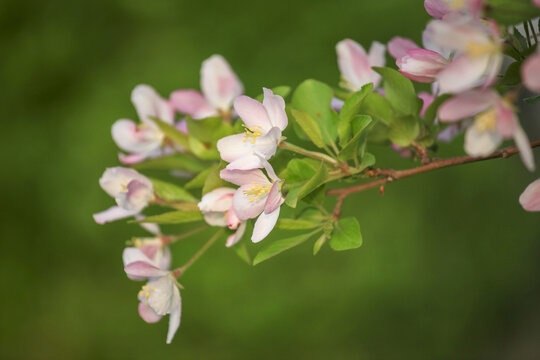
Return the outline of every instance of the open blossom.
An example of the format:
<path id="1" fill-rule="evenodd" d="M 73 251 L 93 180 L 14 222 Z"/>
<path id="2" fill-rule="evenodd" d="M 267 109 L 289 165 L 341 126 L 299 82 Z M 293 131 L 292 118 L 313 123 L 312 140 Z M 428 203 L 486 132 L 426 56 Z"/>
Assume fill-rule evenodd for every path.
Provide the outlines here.
<path id="1" fill-rule="evenodd" d="M 525 210 L 533 212 L 540 211 L 540 179 L 538 179 L 533 182 L 529 184 L 522 194 L 520 195 L 519 200 L 520 203 Z"/>
<path id="2" fill-rule="evenodd" d="M 174 113 L 167 100 L 163 99 L 153 88 L 147 85 L 139 85 L 132 91 L 131 98 L 132 102 L 136 109 L 140 120 L 140 124 L 128 119 L 121 119 L 116 121 L 112 127 L 112 136 L 117 145 L 123 150 L 129 153 L 129 155 L 121 154 L 119 156 L 121 162 L 125 164 L 133 164 L 141 161 L 145 159 L 158 156 L 162 154 L 162 144 L 165 136 L 152 119 L 152 117 L 158 118 L 167 123 L 174 124 Z"/>
<path id="3" fill-rule="evenodd" d="M 459 11 L 468 12 L 476 17 L 480 16 L 483 6 L 483 0 L 424 0 L 424 6 L 429 15 L 435 18 L 440 19 L 447 14 L 455 11 Z"/>
<path id="4" fill-rule="evenodd" d="M 350 39 L 346 39 L 339 42 L 336 46 L 336 50 L 338 58 L 338 64 L 344 83 L 342 86 L 352 91 L 357 91 L 367 84 L 372 82 L 375 88 L 379 83 L 381 78 L 379 74 L 372 70 L 372 67 L 383 67 L 385 64 L 385 46 L 377 41 L 373 42 L 368 53 L 366 53 L 363 47 L 356 42 Z"/>
<path id="5" fill-rule="evenodd" d="M 123 255 L 124 269 L 128 277 L 133 280 L 141 280 L 148 279 L 148 281 L 138 293 L 139 304 L 138 309 L 140 315 L 143 320 L 149 323 L 154 323 L 160 320 L 164 316 L 169 314 L 169 326 L 166 343 L 170 344 L 180 324 L 181 310 L 181 299 L 179 290 L 173 272 L 169 271 L 170 261 L 170 253 L 167 247 L 163 247 L 151 257 L 146 254 L 139 248 L 130 247 L 125 249 Z"/>
<path id="6" fill-rule="evenodd" d="M 233 197 L 236 190 L 232 188 L 222 187 L 213 190 L 204 195 L 198 205 L 199 208 L 203 214 L 206 222 L 212 226 L 226 226 L 231 230 L 236 230 L 236 232 L 228 237 L 226 244 L 227 248 L 235 244 L 241 239 L 245 231 L 246 226 L 246 222 L 239 219 L 233 207 Z"/>
<path id="7" fill-rule="evenodd" d="M 282 97 L 278 95 L 274 95 L 271 90 L 264 88 L 264 101 L 261 103 L 247 96 L 241 96 L 236 99 L 234 103 L 234 108 L 244 123 L 245 133 L 227 136 L 221 139 L 217 142 L 217 148 L 223 160 L 229 162 L 226 169 L 235 170 L 246 170 L 264 167 L 260 159 L 270 159 L 275 153 L 283 130 L 287 127 L 288 123 L 287 115 L 285 111 L 285 103 Z"/>
<path id="8" fill-rule="evenodd" d="M 441 92 L 458 93 L 482 85 L 486 87 L 494 83 L 501 68 L 503 58 L 501 42 L 497 25 L 492 21 L 486 24 L 471 16 L 453 12 L 444 16 L 442 20 L 434 20 L 429 23 L 424 34 L 427 41 L 445 49 L 455 52 L 455 56 L 443 69 L 439 71 L 436 77 Z"/>
<path id="9" fill-rule="evenodd" d="M 231 170 L 225 169 L 221 171 L 221 178 L 239 186 L 233 197 L 233 207 L 236 214 L 241 221 L 257 217 L 251 239 L 255 243 L 264 239 L 271 231 L 274 227 L 278 219 L 280 211 L 280 207 L 284 201 L 281 191 L 281 182 L 268 162 L 264 163 L 270 181 L 267 177 L 260 169 L 244 170 Z"/>
<path id="10" fill-rule="evenodd" d="M 101 224 L 123 218 L 133 216 L 141 212 L 154 198 L 154 194 L 152 182 L 146 177 L 135 170 L 121 167 L 115 167 L 106 169 L 99 182 L 103 190 L 116 200 L 118 206 L 112 207 L 100 213 L 94 214 L 94 218 L 97 223 Z"/>
<path id="11" fill-rule="evenodd" d="M 235 99 L 244 92 L 242 84 L 226 60 L 220 55 L 213 55 L 202 63 L 200 85 L 202 93 L 198 91 L 189 89 L 174 91 L 170 97 L 170 103 L 174 109 L 183 114 L 189 115 L 195 119 L 202 119 L 207 117 L 224 115 L 225 116 L 230 116 L 232 105 Z"/>
<path id="12" fill-rule="evenodd" d="M 530 90 L 536 92 L 540 92 L 540 47 L 538 47 L 536 53 L 532 55 L 526 59 L 521 67 L 521 73 L 523 82 L 526 87 Z"/>
<path id="13" fill-rule="evenodd" d="M 527 136 L 521 127 L 512 105 L 507 99 L 501 97 L 495 92 L 491 90 L 473 90 L 458 95 L 444 102 L 437 111 L 441 122 L 452 122 L 473 117 L 475 122 L 467 129 L 465 137 L 465 150 L 470 155 L 477 156 L 490 154 L 501 144 L 503 139 L 513 138 L 520 151 L 521 159 L 529 170 L 533 171 L 535 166 L 532 151 Z"/>

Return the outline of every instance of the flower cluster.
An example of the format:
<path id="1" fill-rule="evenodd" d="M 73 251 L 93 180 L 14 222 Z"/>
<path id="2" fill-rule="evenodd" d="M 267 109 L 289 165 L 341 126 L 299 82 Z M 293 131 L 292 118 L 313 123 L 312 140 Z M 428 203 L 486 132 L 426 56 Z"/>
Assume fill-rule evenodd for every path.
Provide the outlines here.
<path id="1" fill-rule="evenodd" d="M 422 46 L 408 38 L 394 37 L 385 45 L 374 40 L 368 52 L 355 40 L 345 39 L 336 44 L 337 64 L 342 80 L 333 87 L 311 78 L 303 82 L 290 94 L 289 86 L 262 89 L 262 94 L 252 97 L 244 95 L 244 87 L 226 60 L 221 55 L 213 55 L 201 64 L 200 90 L 180 89 L 164 99 L 149 85 L 138 85 L 130 96 L 140 122 L 121 118 L 112 125 L 112 137 L 120 149 L 119 160 L 124 166 L 107 168 L 98 183 L 117 205 L 93 215 L 98 224 L 129 218 L 153 234 L 148 237 L 131 239 L 123 254 L 124 269 L 129 279 L 146 282 L 138 292 L 138 311 L 144 321 L 152 323 L 169 314 L 167 344 L 171 342 L 180 324 L 181 303 L 179 278 L 212 244 L 223 237 L 225 247 L 232 248 L 249 264 L 255 265 L 313 238 L 314 255 L 325 245 L 337 251 L 359 248 L 363 240 L 356 217 L 343 217 L 341 208 L 346 196 L 375 187 L 383 193 L 386 183 L 433 169 L 518 154 L 528 171 L 535 171 L 533 147 L 540 146 L 540 140 L 530 142 L 518 116 L 520 105 L 540 101 L 540 95 L 523 94 L 540 92 L 540 33 L 531 20 L 540 14 L 538 1 L 518 0 L 522 9 L 529 7 L 531 13 L 514 19 L 506 13 L 502 21 L 498 20 L 497 9 L 479 0 L 425 0 L 425 9 L 432 17 L 422 34 Z M 218 227 L 217 231 L 183 266 L 173 267 L 170 245 L 203 230 Z M 372 151 L 383 151 L 390 147 L 417 164 L 413 168 L 399 171 L 375 167 L 376 161 Z M 530 184 L 518 199 L 525 211 L 540 211 L 540 179 Z M 463 132 L 465 155 L 442 160 L 436 157 L 438 147 L 459 138 Z M 265 240 L 270 245 L 252 245 L 267 238 L 275 227 L 300 232 L 293 236 Z M 174 235 L 163 235 L 160 225 L 188 226 L 201 221 L 201 226 L 184 229 Z M 359 184 L 339 189 L 332 185 L 353 182 L 368 179 Z M 161 175 L 159 179 L 141 174 L 145 169 Z M 505 140 L 512 140 L 516 146 L 499 149 Z M 396 64 L 385 67 L 387 51 Z M 249 233 L 251 241 L 242 238 Z M 251 257 L 253 247 L 258 253 Z M 328 200 L 337 195 L 337 201 Z"/>

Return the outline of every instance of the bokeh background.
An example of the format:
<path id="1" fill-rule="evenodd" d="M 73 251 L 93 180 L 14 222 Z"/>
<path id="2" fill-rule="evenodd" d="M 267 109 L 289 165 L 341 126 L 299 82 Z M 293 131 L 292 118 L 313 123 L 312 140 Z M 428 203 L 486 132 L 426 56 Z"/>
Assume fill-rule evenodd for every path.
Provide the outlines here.
<path id="1" fill-rule="evenodd" d="M 315 258 L 308 243 L 255 267 L 249 267 L 221 244 L 215 246 L 183 276 L 183 322 L 172 345 L 165 345 L 167 319 L 150 326 L 138 318 L 136 294 L 140 285 L 127 279 L 122 269 L 121 254 L 125 241 L 140 229 L 123 221 L 99 227 L 90 216 L 113 203 L 97 184 L 105 167 L 117 165 L 117 149 L 110 136 L 110 126 L 119 117 L 136 117 L 128 96 L 137 83 L 152 84 L 164 97 L 177 88 L 198 88 L 200 63 L 214 52 L 225 55 L 253 97 L 263 86 L 292 85 L 312 77 L 336 85 L 339 77 L 333 46 L 347 36 L 367 46 L 374 40 L 385 42 L 397 34 L 418 40 L 428 18 L 421 1 L 277 0 L 270 2 L 242 1 L 150 1 L 134 0 L 56 1 L 9 0 L 0 2 L 2 154 L 1 186 L 2 212 L 0 264 L 0 359 L 433 359 L 531 359 L 540 356 L 540 214 L 523 212 L 516 200 L 521 192 L 539 174 L 528 174 L 517 157 L 432 172 L 389 185 L 383 197 L 374 189 L 347 200 L 344 214 L 358 216 L 365 241 L 361 249 L 336 254 L 326 247 Z M 386 148 L 374 149 L 380 165 L 402 168 L 413 165 Z M 211 233 L 203 233 L 173 250 L 178 263 L 182 263 Z M 522 110 L 531 137 L 540 137 L 537 112 Z M 441 156 L 462 155 L 462 138 L 441 147 Z M 288 234 L 276 232 L 267 242 Z"/>

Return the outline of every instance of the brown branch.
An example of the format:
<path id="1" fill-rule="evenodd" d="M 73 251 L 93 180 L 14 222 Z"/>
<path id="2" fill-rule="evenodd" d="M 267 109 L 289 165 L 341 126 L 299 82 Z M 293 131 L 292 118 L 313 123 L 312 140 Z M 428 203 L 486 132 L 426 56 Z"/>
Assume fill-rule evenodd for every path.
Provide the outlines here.
<path id="1" fill-rule="evenodd" d="M 346 188 L 327 190 L 325 195 L 337 195 L 339 196 L 336 208 L 339 206 L 338 214 L 339 213 L 344 197 L 354 193 L 366 190 L 371 188 L 378 187 L 392 181 L 408 177 L 422 173 L 438 169 L 464 164 L 499 158 L 507 158 L 520 152 L 517 147 L 510 147 L 496 151 L 490 155 L 482 156 L 468 156 L 446 159 L 435 159 L 431 162 L 427 164 L 413 168 L 404 170 L 382 169 L 372 169 L 367 171 L 366 174 L 371 177 L 385 177 L 375 180 Z M 540 147 L 540 139 L 530 142 L 531 148 Z"/>

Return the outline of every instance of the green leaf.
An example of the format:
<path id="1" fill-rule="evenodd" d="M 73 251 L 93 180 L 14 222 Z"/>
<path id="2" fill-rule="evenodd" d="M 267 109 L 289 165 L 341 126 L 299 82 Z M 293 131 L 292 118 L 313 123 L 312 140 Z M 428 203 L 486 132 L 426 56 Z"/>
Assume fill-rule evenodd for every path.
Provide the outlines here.
<path id="1" fill-rule="evenodd" d="M 298 200 L 298 195 L 302 186 L 300 185 L 296 185 L 298 186 L 290 187 L 287 194 L 287 195 L 285 199 L 285 204 L 289 206 L 289 207 L 296 208 Z"/>
<path id="2" fill-rule="evenodd" d="M 436 98 L 432 103 L 426 110 L 425 114 L 424 115 L 424 121 L 427 126 L 431 127 L 434 123 L 437 116 L 437 113 L 440 106 L 444 102 L 452 96 L 449 94 L 445 94 Z"/>
<path id="3" fill-rule="evenodd" d="M 151 178 L 155 193 L 161 198 L 167 201 L 197 202 L 197 199 L 195 198 L 188 192 L 182 188 L 176 185 L 163 181 L 157 179 Z"/>
<path id="4" fill-rule="evenodd" d="M 192 180 L 185 184 L 184 188 L 189 189 L 201 188 L 203 187 L 205 182 L 208 175 L 216 166 L 217 165 L 214 165 L 202 171 L 192 179 Z"/>
<path id="5" fill-rule="evenodd" d="M 344 104 L 339 114 L 338 133 L 340 140 L 340 145 L 343 146 L 348 142 L 352 135 L 351 132 L 351 122 L 354 116 L 357 114 L 364 99 L 371 91 L 373 87 L 373 84 L 369 83 L 364 85 L 361 90 L 353 94 Z"/>
<path id="6" fill-rule="evenodd" d="M 276 226 L 277 228 L 285 230 L 306 230 L 313 229 L 321 225 L 319 224 L 321 223 L 316 223 L 308 220 L 296 219 L 279 219 Z"/>
<path id="7" fill-rule="evenodd" d="M 352 158 L 357 152 L 359 141 L 363 137 L 365 141 L 365 137 L 366 133 L 364 132 L 372 122 L 372 118 L 367 115 L 358 115 L 354 117 L 355 127 L 355 133 L 351 140 L 346 144 L 340 152 L 338 156 L 339 160 L 345 161 Z"/>
<path id="8" fill-rule="evenodd" d="M 250 255 L 248 250 L 244 242 L 243 242 L 234 246 L 233 248 L 237 255 L 244 261 L 249 265 L 253 265 L 253 262 Z"/>
<path id="9" fill-rule="evenodd" d="M 189 135 L 194 137 L 203 143 L 214 143 L 218 140 L 226 136 L 233 134 L 233 130 L 232 126 L 228 123 L 224 122 L 221 117 L 213 117 L 197 120 L 195 120 L 188 116 L 187 123 L 188 127 Z"/>
<path id="10" fill-rule="evenodd" d="M 204 195 L 209 192 L 217 188 L 222 187 L 230 187 L 230 184 L 220 178 L 220 171 L 225 167 L 223 166 L 215 166 L 208 174 L 204 183 L 202 191 L 202 195 Z"/>
<path id="11" fill-rule="evenodd" d="M 324 234 L 322 234 L 319 238 L 314 244 L 313 251 L 313 255 L 316 255 L 320 250 L 325 243 L 327 239 L 326 235 Z"/>
<path id="12" fill-rule="evenodd" d="M 262 250 L 258 253 L 253 261 L 253 265 L 256 265 L 287 250 L 299 245 L 309 239 L 315 232 L 313 232 L 308 234 L 304 234 L 290 238 L 280 239 L 273 242 L 266 248 Z"/>
<path id="13" fill-rule="evenodd" d="M 300 126 L 304 132 L 308 137 L 317 147 L 322 148 L 326 146 L 323 140 L 319 125 L 311 116 L 308 112 L 292 109 L 291 112 L 296 121 Z"/>
<path id="14" fill-rule="evenodd" d="M 293 94 L 291 104 L 294 109 L 304 111 L 310 114 L 311 116 L 318 124 L 325 144 L 330 144 L 337 138 L 337 128 L 338 116 L 330 107 L 331 101 L 333 97 L 333 91 L 329 86 L 321 82 L 312 79 L 308 79 L 301 83 L 297 88 Z"/>
<path id="15" fill-rule="evenodd" d="M 293 159 L 287 164 L 286 177 L 286 182 L 289 184 L 293 184 L 301 182 L 311 178 L 316 173 L 319 166 L 320 162 L 312 159 Z"/>
<path id="16" fill-rule="evenodd" d="M 300 199 L 304 197 L 322 185 L 329 180 L 329 175 L 328 170 L 325 163 L 321 162 L 320 166 L 315 175 L 309 179 L 307 183 L 303 185 L 298 194 L 298 198 Z"/>
<path id="17" fill-rule="evenodd" d="M 188 141 L 191 151 L 198 157 L 205 160 L 215 160 L 220 158 L 220 156 L 216 146 L 216 142 L 210 143 L 204 143 L 192 136 L 189 136 Z"/>
<path id="18" fill-rule="evenodd" d="M 362 244 L 362 237 L 360 231 L 360 227 L 356 218 L 352 217 L 348 217 L 339 220 L 336 225 L 332 234 L 330 241 L 330 245 L 333 250 L 339 251 L 352 249 L 360 247 Z"/>
<path id="19" fill-rule="evenodd" d="M 386 97 L 396 112 L 402 115 L 417 115 L 421 107 L 421 100 L 417 97 L 416 92 L 412 83 L 410 80 L 394 69 L 382 67 L 373 67 L 373 70 L 380 74 L 384 80 L 384 88 Z"/>
<path id="20" fill-rule="evenodd" d="M 534 104 L 540 101 L 540 95 L 536 95 L 536 96 L 529 97 L 522 100 L 528 104 Z"/>
<path id="21" fill-rule="evenodd" d="M 131 167 L 137 170 L 184 170 L 193 173 L 199 172 L 207 167 L 205 163 L 193 158 L 183 154 L 176 154 L 173 155 L 149 159 L 139 163 L 131 165 Z"/>
<path id="22" fill-rule="evenodd" d="M 366 152 L 362 158 L 362 159 L 358 167 L 358 171 L 360 172 L 369 167 L 374 165 L 376 162 L 375 156 L 373 154 Z"/>
<path id="23" fill-rule="evenodd" d="M 531 0 L 487 0 L 484 5 L 484 14 L 486 18 L 491 18 L 497 21 L 501 25 L 512 25 L 540 16 L 540 9 L 534 6 Z"/>
<path id="24" fill-rule="evenodd" d="M 165 122 L 160 119 L 155 117 L 151 117 L 151 118 L 165 135 L 167 138 L 181 146 L 187 150 L 191 149 L 190 148 L 188 136 L 177 129 L 172 125 Z"/>
<path id="25" fill-rule="evenodd" d="M 192 222 L 199 221 L 203 219 L 202 213 L 199 211 L 173 211 L 157 215 L 149 216 L 145 218 L 140 220 L 131 221 L 129 222 L 142 223 L 147 223 L 145 222 L 160 224 L 172 224 L 187 223 Z"/>
<path id="26" fill-rule="evenodd" d="M 359 112 L 370 115 L 373 118 L 379 120 L 384 124 L 388 124 L 393 113 L 392 108 L 388 100 L 379 94 L 371 92 L 367 95 L 362 103 L 361 103 Z"/>
<path id="27" fill-rule="evenodd" d="M 505 73 L 501 79 L 499 80 L 499 84 L 507 86 L 515 86 L 521 83 L 521 75 L 520 71 L 521 63 L 519 62 L 513 62 L 513 63 L 509 65 Z"/>
<path id="28" fill-rule="evenodd" d="M 397 145 L 403 147 L 409 146 L 416 138 L 419 134 L 419 125 L 416 117 L 412 116 L 405 116 L 401 117 L 394 117 L 390 126 L 388 134 L 390 140 Z"/>
<path id="29" fill-rule="evenodd" d="M 287 86 L 278 86 L 271 89 L 274 94 L 274 95 L 278 95 L 284 98 L 286 98 L 289 93 L 290 93 L 291 89 L 291 87 Z M 262 102 L 264 98 L 264 94 L 259 94 L 256 98 L 257 101 Z"/>

